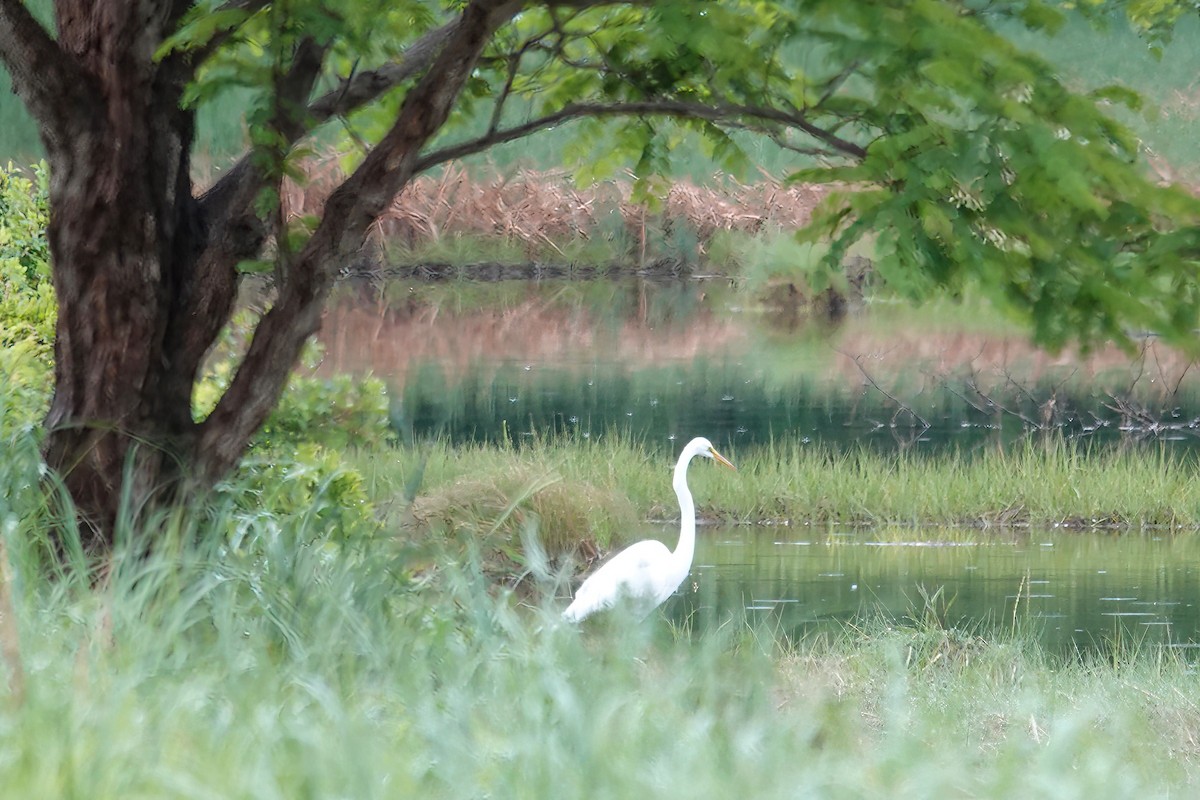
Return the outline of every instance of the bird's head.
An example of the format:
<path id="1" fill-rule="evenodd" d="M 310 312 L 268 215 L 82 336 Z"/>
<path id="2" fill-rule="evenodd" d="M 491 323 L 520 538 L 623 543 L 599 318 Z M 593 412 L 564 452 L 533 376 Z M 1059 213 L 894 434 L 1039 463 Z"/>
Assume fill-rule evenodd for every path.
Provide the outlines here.
<path id="1" fill-rule="evenodd" d="M 697 437 L 691 441 L 685 449 L 685 454 L 689 457 L 700 456 L 713 459 L 719 463 L 736 471 L 736 467 L 727 459 L 718 452 L 710 441 L 704 437 Z"/>

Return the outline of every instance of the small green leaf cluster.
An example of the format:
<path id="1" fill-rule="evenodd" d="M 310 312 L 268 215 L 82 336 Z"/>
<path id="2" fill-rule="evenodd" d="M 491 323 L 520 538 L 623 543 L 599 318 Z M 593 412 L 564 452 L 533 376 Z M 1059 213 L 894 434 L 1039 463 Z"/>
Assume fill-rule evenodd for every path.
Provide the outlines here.
<path id="1" fill-rule="evenodd" d="M 296 446 L 262 449 L 247 459 L 232 478 L 218 486 L 218 495 L 231 502 L 236 510 L 227 521 L 230 545 L 235 549 L 255 551 L 271 545 L 290 530 L 323 531 L 322 540 L 335 543 L 376 528 L 374 506 L 369 500 L 363 475 L 348 465 L 342 454 L 329 447 L 307 442 Z M 291 541 L 280 543 L 287 547 L 296 547 L 305 543 Z"/>
<path id="2" fill-rule="evenodd" d="M 315 442 L 336 449 L 376 444 L 390 438 L 389 407 L 385 384 L 377 378 L 342 375 L 329 378 L 295 375 L 258 436 L 258 443 L 269 446 L 299 442 Z"/>

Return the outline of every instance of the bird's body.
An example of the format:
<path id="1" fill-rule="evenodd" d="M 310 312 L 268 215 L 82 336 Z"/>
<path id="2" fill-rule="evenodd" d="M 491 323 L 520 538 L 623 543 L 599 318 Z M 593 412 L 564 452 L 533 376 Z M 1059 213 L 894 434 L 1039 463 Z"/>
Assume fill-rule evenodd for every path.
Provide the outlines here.
<path id="1" fill-rule="evenodd" d="M 630 602 L 639 617 L 644 617 L 660 605 L 678 588 L 690 571 L 695 545 L 695 511 L 692 496 L 686 482 L 686 471 L 691 460 L 696 456 L 712 458 L 731 468 L 735 467 L 718 453 L 708 440 L 702 437 L 693 440 L 684 448 L 675 467 L 673 485 L 679 502 L 681 515 L 680 537 L 675 550 L 671 551 L 663 543 L 656 540 L 639 541 L 620 552 L 584 581 L 576 592 L 574 600 L 563 613 L 563 618 L 570 622 L 578 622 L 596 612 L 610 608 L 623 599 Z"/>

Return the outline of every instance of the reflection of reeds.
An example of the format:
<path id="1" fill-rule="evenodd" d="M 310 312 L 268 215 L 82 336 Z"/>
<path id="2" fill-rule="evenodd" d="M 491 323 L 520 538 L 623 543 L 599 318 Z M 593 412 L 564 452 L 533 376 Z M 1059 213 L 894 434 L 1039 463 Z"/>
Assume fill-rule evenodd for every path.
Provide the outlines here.
<path id="1" fill-rule="evenodd" d="M 457 303 L 418 299 L 400 303 L 344 297 L 328 309 L 320 338 L 326 351 L 321 370 L 327 374 L 372 372 L 402 386 L 413 364 L 437 363 L 447 378 L 462 378 L 474 365 L 522 362 L 539 365 L 591 365 L 598 361 L 625 364 L 634 369 L 669 363 L 687 363 L 701 356 L 746 358 L 782 383 L 802 378 L 854 391 L 872 389 L 863 374 L 902 399 L 913 400 L 927 388 L 952 385 L 982 407 L 1001 397 L 1024 397 L 1045 407 L 1021 406 L 1032 422 L 1052 428 L 1054 408 L 1054 387 L 1078 389 L 1154 403 L 1176 402 L 1195 390 L 1198 375 L 1188 355 L 1152 338 L 1134 356 L 1114 346 L 1096 348 L 1085 355 L 1074 349 L 1054 354 L 1035 346 L 1018 330 L 962 330 L 923 323 L 920 311 L 892 325 L 881 325 L 869 314 L 848 317 L 830 336 L 828 348 L 815 343 L 805 355 L 794 352 L 795 343 L 770 335 L 762 342 L 762 320 L 755 314 L 718 314 L 701 300 L 666 323 L 646 311 L 656 300 L 643 290 L 628 298 L 617 291 L 603 300 L 575 305 L 560 302 L 552 290 L 492 303 Z M 612 312 L 617 303 L 626 306 L 622 313 Z"/>
<path id="2" fill-rule="evenodd" d="M 402 386 L 412 365 L 431 362 L 439 364 L 446 376 L 461 377 L 475 364 L 520 361 L 542 364 L 591 363 L 601 352 L 603 360 L 641 366 L 673 360 L 691 360 L 702 354 L 728 351 L 745 337 L 745 331 L 732 320 L 723 321 L 700 311 L 688 325 L 665 328 L 637 315 L 603 326 L 593 314 L 581 309 L 567 309 L 549 299 L 531 298 L 515 305 L 454 311 L 427 304 L 398 308 L 374 308 L 348 303 L 334 304 L 327 312 L 321 339 L 326 354 L 321 369 L 331 374 L 372 372 Z"/>
<path id="3" fill-rule="evenodd" d="M 410 183 L 378 220 L 373 230 L 377 241 L 413 247 L 436 242 L 447 236 L 487 236 L 521 244 L 529 258 L 580 239 L 620 235 L 632 251 L 627 255 L 645 258 L 648 240 L 670 234 L 674 227 L 687 227 L 702 253 L 715 234 L 722 231 L 760 232 L 769 229 L 797 229 L 809 221 L 813 208 L 826 192 L 823 187 L 802 185 L 785 186 L 766 180 L 749 186 L 726 180 L 723 185 L 700 187 L 684 182 L 674 184 L 657 212 L 631 200 L 632 179 L 617 180 L 580 188 L 564 173 L 521 170 L 512 176 L 476 179 L 465 168 L 450 166 L 438 176 L 422 176 Z M 290 182 L 284 192 L 284 204 L 290 215 L 318 214 L 327 198 L 343 177 L 336 158 L 317 159 L 307 167 L 308 181 L 302 186 Z"/>

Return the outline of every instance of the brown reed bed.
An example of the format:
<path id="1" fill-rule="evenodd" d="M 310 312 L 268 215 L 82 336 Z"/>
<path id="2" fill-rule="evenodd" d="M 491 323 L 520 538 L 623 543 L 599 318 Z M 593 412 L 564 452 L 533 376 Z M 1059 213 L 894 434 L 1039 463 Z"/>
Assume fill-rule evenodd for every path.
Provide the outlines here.
<path id="1" fill-rule="evenodd" d="M 752 234 L 796 229 L 805 225 L 829 188 L 810 185 L 787 185 L 765 176 L 762 181 L 746 185 L 721 176 L 705 188 L 684 182 L 674 184 L 656 208 L 632 198 L 633 180 L 631 175 L 589 186 L 576 186 L 569 172 L 520 170 L 513 174 L 478 177 L 464 167 L 451 164 L 438 174 L 418 177 L 398 195 L 372 228 L 371 239 L 385 265 L 396 248 L 413 251 L 455 236 L 502 241 L 532 260 L 567 256 L 566 247 L 581 240 L 619 240 L 613 255 L 643 264 L 657 256 L 655 241 L 678 236 L 682 227 L 703 256 L 714 237 L 725 231 Z M 329 155 L 315 160 L 307 168 L 308 179 L 303 185 L 292 182 L 285 187 L 284 202 L 288 215 L 318 215 L 329 195 L 345 176 L 337 159 Z"/>

